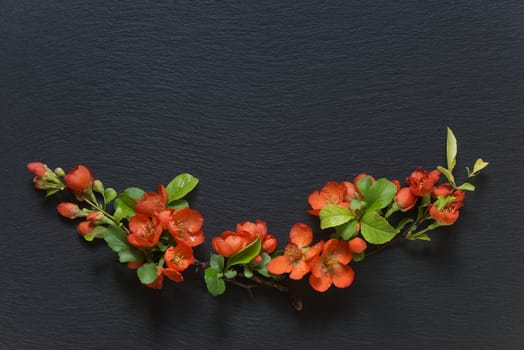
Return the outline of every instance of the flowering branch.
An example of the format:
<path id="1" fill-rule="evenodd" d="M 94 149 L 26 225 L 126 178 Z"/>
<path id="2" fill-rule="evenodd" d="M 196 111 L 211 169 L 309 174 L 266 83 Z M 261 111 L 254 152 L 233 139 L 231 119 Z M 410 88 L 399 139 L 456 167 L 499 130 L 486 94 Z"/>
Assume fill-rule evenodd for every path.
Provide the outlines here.
<path id="1" fill-rule="evenodd" d="M 320 228 L 330 235 L 314 243 L 313 228 L 303 223 L 297 223 L 291 228 L 287 245 L 279 251 L 276 237 L 269 233 L 265 222 L 260 220 L 238 223 L 234 231 L 226 231 L 210 240 L 214 251 L 208 262 L 194 258 L 193 247 L 204 243 L 203 217 L 199 211 L 190 208 L 185 196 L 197 186 L 198 179 L 189 174 L 180 174 L 165 186 L 158 184 L 156 192 L 147 192 L 133 186 L 119 193 L 114 188 L 105 188 L 101 180 L 95 179 L 87 167 L 79 164 L 66 174 L 60 167 L 53 170 L 41 162 L 28 163 L 27 167 L 34 175 L 33 181 L 35 188 L 46 191 L 47 196 L 67 190 L 74 194 L 78 203 L 64 202 L 57 206 L 58 214 L 70 219 L 82 219 L 76 230 L 86 241 L 102 239 L 130 269 L 136 269 L 140 282 L 150 288 L 161 289 L 165 277 L 177 283 L 184 281 L 182 272 L 192 265 L 203 272 L 208 291 L 215 296 L 225 293 L 227 283 L 246 289 L 251 294 L 251 288 L 263 286 L 273 288 L 288 295 L 295 310 L 301 310 L 303 305 L 300 297 L 288 285 L 289 280 L 299 280 L 307 276 L 310 285 L 315 291 L 324 292 L 331 287 L 346 288 L 354 282 L 354 272 L 349 263 L 357 263 L 382 251 L 394 242 L 401 239 L 430 241 L 429 232 L 441 226 L 450 225 L 458 221 L 460 208 L 464 205 L 465 191 L 475 191 L 474 185 L 468 182 L 458 185 L 453 172 L 456 164 L 457 144 L 453 131 L 447 129 L 447 167 L 439 166 L 430 172 L 419 166 L 408 176 L 403 187 L 399 180 L 378 179 L 366 174 L 360 174 L 353 181 L 329 182 L 320 190 L 313 191 L 309 196 L 310 214 L 319 217 Z M 479 157 L 471 169 L 466 167 L 468 181 L 489 164 Z M 442 174 L 448 181 L 439 184 Z"/>

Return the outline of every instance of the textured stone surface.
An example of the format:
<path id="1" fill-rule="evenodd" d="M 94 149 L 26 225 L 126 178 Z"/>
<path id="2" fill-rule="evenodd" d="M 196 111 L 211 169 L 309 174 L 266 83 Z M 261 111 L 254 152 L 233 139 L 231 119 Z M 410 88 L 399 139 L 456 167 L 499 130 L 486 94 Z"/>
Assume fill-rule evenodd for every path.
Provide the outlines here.
<path id="1" fill-rule="evenodd" d="M 43 1 L 5 0 L 0 2 L 0 103 L 3 194 L 0 337 L 1 348 L 116 348 L 143 349 L 151 346 L 185 348 L 279 348 L 302 347 L 419 349 L 424 348 L 521 348 L 524 329 L 521 187 L 524 119 L 524 5 L 519 1 L 476 1 L 468 3 L 433 1 L 376 4 L 342 2 L 318 5 L 310 1 L 294 5 L 268 1 L 207 4 L 193 1 Z M 471 164 L 478 155 L 492 163 L 486 174 L 475 181 L 481 191 L 469 195 L 457 226 L 435 232 L 433 244 L 398 245 L 356 267 L 355 286 L 318 295 L 299 282 L 305 305 L 303 313 L 294 313 L 284 296 L 270 290 L 254 290 L 254 298 L 233 286 L 220 298 L 209 297 L 199 274 L 186 272 L 187 284 L 168 284 L 160 293 L 140 286 L 133 272 L 118 264 L 114 254 L 101 244 L 87 244 L 76 236 L 74 225 L 57 217 L 54 207 L 63 197 L 47 200 L 33 189 L 24 163 L 39 160 L 68 169 L 80 162 L 90 167 L 98 178 L 120 190 L 133 185 L 153 190 L 158 182 L 166 183 L 179 172 L 190 172 L 202 180 L 191 204 L 203 213 L 208 240 L 195 254 L 206 259 L 210 250 L 210 238 L 244 220 L 264 219 L 283 243 L 295 221 L 317 224 L 305 213 L 307 194 L 329 180 L 351 179 L 359 172 L 402 179 L 418 164 L 430 168 L 444 162 L 445 126 L 453 127 L 459 141 L 459 169 Z"/>

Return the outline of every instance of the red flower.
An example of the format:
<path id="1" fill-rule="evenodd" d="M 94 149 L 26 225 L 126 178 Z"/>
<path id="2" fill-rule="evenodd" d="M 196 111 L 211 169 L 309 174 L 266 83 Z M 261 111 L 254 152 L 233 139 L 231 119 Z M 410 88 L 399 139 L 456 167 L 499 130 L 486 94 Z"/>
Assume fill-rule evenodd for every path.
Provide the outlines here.
<path id="1" fill-rule="evenodd" d="M 84 236 L 92 233 L 92 232 L 96 226 L 90 221 L 82 221 L 77 227 L 77 232 L 82 236 Z"/>
<path id="2" fill-rule="evenodd" d="M 345 183 L 328 182 L 320 191 L 316 190 L 311 193 L 308 198 L 308 201 L 312 209 L 307 211 L 309 213 L 318 216 L 321 209 L 330 204 L 340 205 L 345 207 L 349 207 L 350 198 L 351 200 L 354 195 L 355 188 L 352 184 L 344 182 Z M 352 191 L 354 193 L 349 193 Z"/>
<path id="3" fill-rule="evenodd" d="M 322 251 L 322 255 L 313 259 L 311 263 L 311 273 L 309 281 L 312 288 L 320 292 L 324 292 L 333 284 L 339 288 L 344 288 L 350 286 L 354 279 L 354 270 L 347 264 L 351 261 L 352 255 L 347 241 L 343 240 L 329 239 L 324 245 Z"/>
<path id="4" fill-rule="evenodd" d="M 459 216 L 459 209 L 463 206 L 463 202 L 459 201 L 454 201 L 444 207 L 440 209 L 436 206 L 432 204 L 429 205 L 429 213 L 432 218 L 438 222 L 443 225 L 450 225 L 457 221 Z"/>
<path id="5" fill-rule="evenodd" d="M 93 183 L 93 177 L 89 169 L 82 165 L 78 165 L 63 177 L 65 181 L 67 187 L 72 191 L 76 193 L 84 193 L 92 187 Z"/>
<path id="6" fill-rule="evenodd" d="M 395 197 L 395 201 L 397 205 L 403 212 L 407 211 L 411 209 L 416 205 L 418 198 L 412 191 L 409 187 L 405 187 L 400 189 L 397 193 Z"/>
<path id="7" fill-rule="evenodd" d="M 267 226 L 265 222 L 257 219 L 255 223 L 246 221 L 241 223 L 237 224 L 237 232 L 248 232 L 252 236 L 252 240 L 256 239 L 256 237 L 260 237 L 262 244 L 262 251 L 263 251 L 269 254 L 275 250 L 277 246 L 277 242 L 276 238 L 272 235 L 267 233 Z"/>
<path id="8" fill-rule="evenodd" d="M 319 242 L 311 248 L 307 247 L 312 243 L 313 235 L 311 228 L 307 225 L 302 223 L 297 223 L 292 228 L 290 232 L 290 238 L 289 243 L 286 247 L 283 255 L 278 256 L 272 259 L 267 265 L 268 271 L 275 275 L 279 275 L 285 273 L 290 273 L 289 278 L 296 280 L 302 279 L 306 274 L 310 272 L 310 268 L 309 261 L 318 255 L 322 249 L 323 241 Z"/>
<path id="9" fill-rule="evenodd" d="M 82 212 L 78 206 L 77 204 L 66 202 L 62 202 L 57 206 L 57 210 L 60 215 L 62 216 L 70 219 L 74 219 L 87 216 L 86 215 L 86 214 Z"/>
<path id="10" fill-rule="evenodd" d="M 245 231 L 238 232 L 230 231 L 225 231 L 218 237 L 213 237 L 212 242 L 212 246 L 216 253 L 225 257 L 229 257 L 234 255 L 240 251 L 251 242 L 257 238 L 252 236 L 249 232 Z"/>
<path id="11" fill-rule="evenodd" d="M 439 181 L 440 177 L 440 171 L 436 170 L 429 172 L 425 171 L 423 167 L 418 167 L 406 180 L 406 181 L 414 195 L 419 196 L 423 196 L 431 193 L 435 184 Z"/>
<path id="12" fill-rule="evenodd" d="M 359 237 L 355 237 L 349 241 L 349 247 L 352 253 L 360 254 L 360 253 L 364 252 L 367 247 L 367 245 L 365 241 L 361 238 Z"/>
<path id="13" fill-rule="evenodd" d="M 158 221 L 155 217 L 151 218 L 145 215 L 141 214 L 136 214 L 130 218 L 129 224 L 130 234 L 126 237 L 129 243 L 136 247 L 151 247 L 155 246 L 158 242 L 162 231 L 162 226 L 158 222 Z"/>
<path id="14" fill-rule="evenodd" d="M 183 243 L 178 243 L 176 247 L 170 247 L 165 251 L 164 257 L 166 264 L 168 268 L 173 269 L 179 272 L 186 270 L 194 261 L 193 251 L 191 247 Z"/>
<path id="15" fill-rule="evenodd" d="M 203 217 L 198 211 L 186 207 L 173 211 L 168 224 L 168 230 L 176 241 L 184 243 L 192 247 L 200 244 L 204 242 L 204 235 L 201 229 L 203 222 Z"/>
<path id="16" fill-rule="evenodd" d="M 158 193 L 153 192 L 149 192 L 145 193 L 143 199 L 137 199 L 136 202 L 137 202 L 134 208 L 135 213 L 143 214 L 149 216 L 153 215 L 153 213 L 162 211 L 166 207 L 167 203 L 167 191 L 163 185 L 159 184 L 157 188 Z"/>

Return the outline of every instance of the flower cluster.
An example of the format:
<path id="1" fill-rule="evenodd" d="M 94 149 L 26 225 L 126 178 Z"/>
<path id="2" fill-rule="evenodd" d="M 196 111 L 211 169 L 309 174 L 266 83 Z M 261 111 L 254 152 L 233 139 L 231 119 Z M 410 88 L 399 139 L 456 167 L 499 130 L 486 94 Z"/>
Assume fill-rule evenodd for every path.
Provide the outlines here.
<path id="1" fill-rule="evenodd" d="M 431 241 L 428 232 L 440 226 L 453 224 L 458 220 L 460 208 L 464 205 L 465 191 L 474 191 L 475 187 L 468 181 L 458 185 L 453 172 L 456 164 L 457 144 L 452 131 L 448 128 L 447 143 L 447 165 L 428 171 L 420 167 L 411 172 L 402 185 L 400 181 L 374 177 L 363 173 L 353 179 L 339 182 L 329 181 L 319 190 L 311 192 L 307 200 L 311 208 L 306 211 L 320 220 L 320 239 L 315 241 L 313 229 L 304 223 L 297 223 L 290 229 L 288 243 L 279 251 L 276 235 L 269 234 L 265 221 L 247 221 L 237 224 L 235 231 L 225 231 L 210 240 L 214 252 L 208 262 L 195 259 L 193 248 L 203 243 L 205 239 L 202 229 L 204 219 L 200 212 L 191 208 L 185 197 L 198 185 L 198 179 L 189 174 L 180 174 L 166 185 L 158 184 L 156 192 L 148 192 L 136 187 L 127 188 L 119 193 L 114 188 L 105 188 L 86 166 L 78 165 L 66 173 L 60 167 L 53 170 L 43 163 L 33 162 L 26 166 L 33 175 L 34 188 L 46 191 L 47 196 L 66 190 L 70 191 L 77 200 L 59 203 L 56 210 L 63 217 L 74 220 L 80 219 L 76 232 L 87 241 L 102 239 L 130 269 L 135 269 L 141 283 L 156 290 L 162 288 L 165 277 L 177 283 L 184 280 L 182 273 L 191 266 L 203 270 L 207 289 L 214 296 L 226 292 L 226 282 L 249 289 L 255 286 L 268 286 L 289 293 L 296 309 L 301 309 L 302 303 L 289 289 L 289 280 L 301 280 L 306 278 L 312 289 L 323 293 L 333 286 L 344 289 L 353 283 L 355 274 L 351 264 L 360 262 L 397 239 Z M 479 158 L 467 172 L 468 180 L 477 175 L 488 163 Z M 440 183 L 442 177 L 448 181 Z"/>

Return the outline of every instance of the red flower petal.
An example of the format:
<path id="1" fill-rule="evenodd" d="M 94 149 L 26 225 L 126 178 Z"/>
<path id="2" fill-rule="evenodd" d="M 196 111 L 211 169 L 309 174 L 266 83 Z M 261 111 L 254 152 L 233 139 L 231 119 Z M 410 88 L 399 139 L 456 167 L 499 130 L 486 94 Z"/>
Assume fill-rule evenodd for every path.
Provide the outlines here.
<path id="1" fill-rule="evenodd" d="M 293 269 L 293 265 L 289 257 L 285 255 L 281 255 L 274 258 L 268 263 L 267 267 L 268 271 L 272 273 L 272 274 L 279 275 L 285 273 L 289 273 Z"/>
<path id="2" fill-rule="evenodd" d="M 336 264 L 332 266 L 332 273 L 331 277 L 334 285 L 339 288 L 345 288 L 352 284 L 354 277 L 354 271 L 350 266 L 341 264 Z"/>
<path id="3" fill-rule="evenodd" d="M 312 229 L 308 225 L 301 223 L 297 223 L 291 228 L 290 235 L 290 242 L 296 244 L 300 248 L 305 247 L 312 243 L 313 236 Z"/>
<path id="4" fill-rule="evenodd" d="M 308 262 L 307 264 L 305 260 L 299 260 L 293 267 L 289 277 L 290 278 L 294 280 L 299 280 L 303 278 L 306 274 L 310 272 L 310 268 Z"/>
<path id="5" fill-rule="evenodd" d="M 328 275 L 321 275 L 320 277 L 316 277 L 312 273 L 309 278 L 309 282 L 312 288 L 319 292 L 324 292 L 329 289 L 332 283 L 332 278 Z"/>

